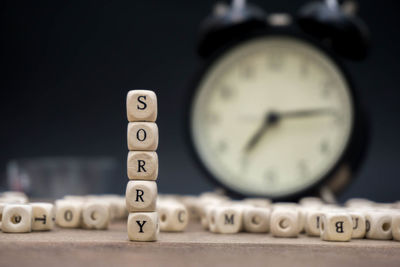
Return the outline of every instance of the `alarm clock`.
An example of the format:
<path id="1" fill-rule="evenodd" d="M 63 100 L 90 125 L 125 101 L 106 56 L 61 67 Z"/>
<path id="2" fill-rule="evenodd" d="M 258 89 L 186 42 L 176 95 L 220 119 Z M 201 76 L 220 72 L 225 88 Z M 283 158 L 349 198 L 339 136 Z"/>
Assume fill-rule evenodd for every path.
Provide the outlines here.
<path id="1" fill-rule="evenodd" d="M 249 5 L 242 1 L 233 1 L 232 6 L 218 6 L 213 14 L 203 21 L 198 51 L 204 62 L 194 79 L 190 90 L 190 101 L 188 101 L 186 127 L 191 150 L 203 173 L 233 197 L 265 197 L 277 200 L 293 200 L 306 195 L 322 195 L 326 198 L 333 196 L 342 190 L 355 175 L 366 152 L 368 137 L 367 121 L 360 99 L 353 82 L 343 63 L 343 59 L 362 60 L 367 54 L 369 37 L 365 25 L 360 19 L 346 10 L 335 1 L 315 2 L 308 4 L 295 16 L 285 14 L 267 15 L 259 8 Z"/>

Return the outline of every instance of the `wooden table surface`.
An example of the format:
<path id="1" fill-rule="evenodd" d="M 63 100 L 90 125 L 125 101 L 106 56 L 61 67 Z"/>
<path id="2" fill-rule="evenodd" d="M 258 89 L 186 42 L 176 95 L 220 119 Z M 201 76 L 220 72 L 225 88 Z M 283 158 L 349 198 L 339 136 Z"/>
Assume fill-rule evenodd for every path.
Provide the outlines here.
<path id="1" fill-rule="evenodd" d="M 232 235 L 213 234 L 202 230 L 200 226 L 192 223 L 184 233 L 160 233 L 158 242 L 128 242 L 125 223 L 113 223 L 109 230 L 103 231 L 58 228 L 49 232 L 35 232 L 23 234 L 8 234 L 0 232 L 0 266 L 125 266 L 244 266 L 319 266 L 400 266 L 400 242 L 392 241 L 362 240 L 353 240 L 349 242 L 325 242 L 317 238 L 311 238 L 304 236 L 297 238 L 274 238 L 269 234 L 257 234 L 243 233 Z"/>

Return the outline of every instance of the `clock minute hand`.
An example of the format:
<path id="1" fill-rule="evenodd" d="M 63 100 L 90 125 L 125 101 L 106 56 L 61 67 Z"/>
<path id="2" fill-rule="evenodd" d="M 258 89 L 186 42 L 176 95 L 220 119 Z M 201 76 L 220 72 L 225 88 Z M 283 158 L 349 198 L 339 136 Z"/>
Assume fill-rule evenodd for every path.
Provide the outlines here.
<path id="1" fill-rule="evenodd" d="M 268 112 L 266 115 L 262 125 L 247 143 L 244 149 L 246 153 L 249 153 L 256 145 L 264 135 L 270 127 L 272 125 L 278 122 L 280 118 L 280 117 L 277 113 L 273 112 Z"/>
<path id="2" fill-rule="evenodd" d="M 294 118 L 307 117 L 323 115 L 333 115 L 335 114 L 335 110 L 328 108 L 319 108 L 315 109 L 303 110 L 294 111 L 278 112 L 279 116 L 281 119 L 288 118 Z"/>

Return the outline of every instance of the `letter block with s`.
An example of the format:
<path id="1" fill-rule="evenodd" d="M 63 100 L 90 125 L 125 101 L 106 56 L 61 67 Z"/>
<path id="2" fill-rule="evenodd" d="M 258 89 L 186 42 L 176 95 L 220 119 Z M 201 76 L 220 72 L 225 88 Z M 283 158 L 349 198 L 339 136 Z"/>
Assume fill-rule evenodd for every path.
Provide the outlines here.
<path id="1" fill-rule="evenodd" d="M 155 122 L 157 118 L 157 99 L 156 95 L 153 91 L 147 90 L 132 90 L 128 92 L 126 100 L 127 113 L 127 117 L 129 122 L 136 122 L 140 121 Z"/>

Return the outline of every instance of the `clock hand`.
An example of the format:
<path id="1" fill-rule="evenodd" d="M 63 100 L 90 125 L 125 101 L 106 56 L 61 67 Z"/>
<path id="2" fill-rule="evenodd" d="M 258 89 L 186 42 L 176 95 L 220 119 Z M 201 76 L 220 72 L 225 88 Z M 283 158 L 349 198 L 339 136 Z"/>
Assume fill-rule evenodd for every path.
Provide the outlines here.
<path id="1" fill-rule="evenodd" d="M 246 145 L 244 149 L 246 153 L 249 153 L 256 145 L 264 135 L 270 127 L 271 126 L 279 122 L 280 118 L 279 114 L 274 112 L 268 112 L 265 117 L 262 126 L 259 128 Z"/>
<path id="2" fill-rule="evenodd" d="M 286 118 L 292 118 L 307 117 L 323 115 L 336 115 L 336 111 L 334 109 L 326 108 L 317 108 L 313 109 L 304 110 L 284 111 L 280 112 L 276 111 L 269 112 L 274 114 L 276 116 L 280 118 L 278 120 Z M 240 117 L 240 120 L 252 121 L 256 119 L 256 118 L 257 117 L 248 115 L 246 116 L 244 115 Z"/>
<path id="3" fill-rule="evenodd" d="M 259 128 L 246 145 L 244 149 L 246 153 L 249 153 L 258 143 L 270 127 L 271 126 L 280 122 L 281 119 L 288 118 L 297 118 L 314 116 L 323 115 L 331 115 L 336 114 L 334 110 L 327 108 L 315 108 L 317 109 L 302 110 L 292 111 L 280 112 L 276 112 L 272 111 L 267 113 L 263 122 L 262 126 Z"/>
<path id="4" fill-rule="evenodd" d="M 278 113 L 280 118 L 282 119 L 287 118 L 293 118 L 306 117 L 322 115 L 333 115 L 335 114 L 335 110 L 328 108 L 317 108 L 315 109 L 304 110 L 290 111 L 282 112 Z"/>

